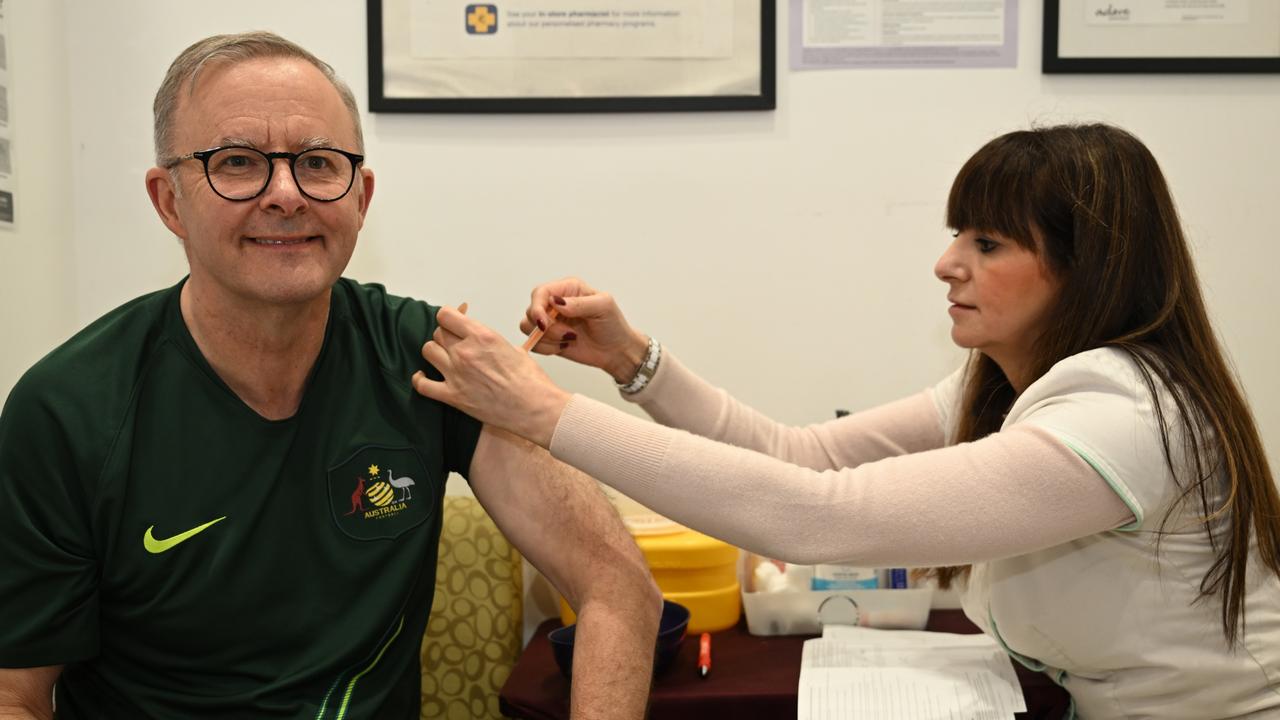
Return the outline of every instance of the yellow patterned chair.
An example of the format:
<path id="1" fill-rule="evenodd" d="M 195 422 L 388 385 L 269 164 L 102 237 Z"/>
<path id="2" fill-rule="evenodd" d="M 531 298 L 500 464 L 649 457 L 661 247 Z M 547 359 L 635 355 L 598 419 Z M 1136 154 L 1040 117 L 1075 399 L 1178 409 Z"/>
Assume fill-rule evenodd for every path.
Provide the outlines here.
<path id="1" fill-rule="evenodd" d="M 473 497 L 446 496 L 445 501 L 433 608 L 420 650 L 422 665 L 422 693 L 421 716 L 423 720 L 470 720 L 474 718 L 503 718 L 498 709 L 498 694 L 522 650 L 522 559 Z"/>

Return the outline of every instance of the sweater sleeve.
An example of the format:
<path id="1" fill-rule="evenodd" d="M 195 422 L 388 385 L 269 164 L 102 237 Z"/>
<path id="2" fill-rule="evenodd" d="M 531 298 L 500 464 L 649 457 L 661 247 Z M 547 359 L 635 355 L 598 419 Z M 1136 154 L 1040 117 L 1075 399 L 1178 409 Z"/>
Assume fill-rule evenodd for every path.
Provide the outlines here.
<path id="1" fill-rule="evenodd" d="M 979 562 L 1028 553 L 1115 528 L 1132 520 L 1132 513 L 1110 486 L 1079 456 L 1050 433 L 1035 426 L 1019 426 L 970 443 L 889 458 L 840 470 L 814 471 L 761 454 L 644 421 L 577 394 L 566 407 L 551 441 L 552 454 L 673 520 L 761 555 L 803 564 L 838 562 L 869 566 L 936 566 Z"/>
<path id="2" fill-rule="evenodd" d="M 753 450 L 795 465 L 816 470 L 839 469 L 889 457 L 942 447 L 944 434 L 938 407 L 929 390 L 832 421 L 800 427 L 786 426 L 771 419 L 697 376 L 664 347 L 662 360 L 651 384 L 635 396 L 622 395 L 636 402 L 658 423 L 717 441 Z"/>

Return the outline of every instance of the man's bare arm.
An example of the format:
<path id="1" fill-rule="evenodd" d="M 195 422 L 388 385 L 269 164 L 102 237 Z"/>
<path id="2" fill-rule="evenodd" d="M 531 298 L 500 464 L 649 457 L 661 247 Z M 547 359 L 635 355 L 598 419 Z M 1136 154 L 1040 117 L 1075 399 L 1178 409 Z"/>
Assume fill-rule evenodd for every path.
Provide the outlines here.
<path id="1" fill-rule="evenodd" d="M 571 708 L 573 718 L 639 718 L 645 715 L 661 597 L 638 548 L 595 481 L 582 473 L 554 460 L 546 451 L 512 435 L 486 426 L 481 435 L 471 465 L 470 480 L 474 493 L 503 533 L 565 596 L 578 615 L 574 654 Z"/>
<path id="2" fill-rule="evenodd" d="M 0 668 L 0 720 L 51 720 L 53 716 L 52 689 L 63 668 L 61 665 L 31 668 Z"/>

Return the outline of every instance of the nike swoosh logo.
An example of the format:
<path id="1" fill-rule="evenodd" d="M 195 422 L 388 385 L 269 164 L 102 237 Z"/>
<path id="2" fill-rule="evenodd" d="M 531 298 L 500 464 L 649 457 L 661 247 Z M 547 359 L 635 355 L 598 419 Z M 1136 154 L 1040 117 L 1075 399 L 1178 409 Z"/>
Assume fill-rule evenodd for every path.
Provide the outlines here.
<path id="1" fill-rule="evenodd" d="M 155 539 L 152 534 L 155 525 L 148 528 L 144 534 L 143 540 L 145 549 L 152 554 L 162 553 L 189 539 L 222 520 L 226 519 L 226 515 L 199 526 L 193 528 L 174 536 L 161 540 Z"/>

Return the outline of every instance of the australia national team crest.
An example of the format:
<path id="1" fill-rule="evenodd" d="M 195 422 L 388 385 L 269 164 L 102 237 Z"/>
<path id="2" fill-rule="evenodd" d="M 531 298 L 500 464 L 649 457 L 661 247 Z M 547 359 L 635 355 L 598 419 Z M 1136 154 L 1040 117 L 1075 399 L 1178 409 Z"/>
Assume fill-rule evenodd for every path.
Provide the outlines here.
<path id="1" fill-rule="evenodd" d="M 328 472 L 328 487 L 331 511 L 338 526 L 347 534 L 358 539 L 392 539 L 422 523 L 433 514 L 437 493 L 436 485 L 429 478 L 417 452 L 411 448 L 365 447 Z"/>

